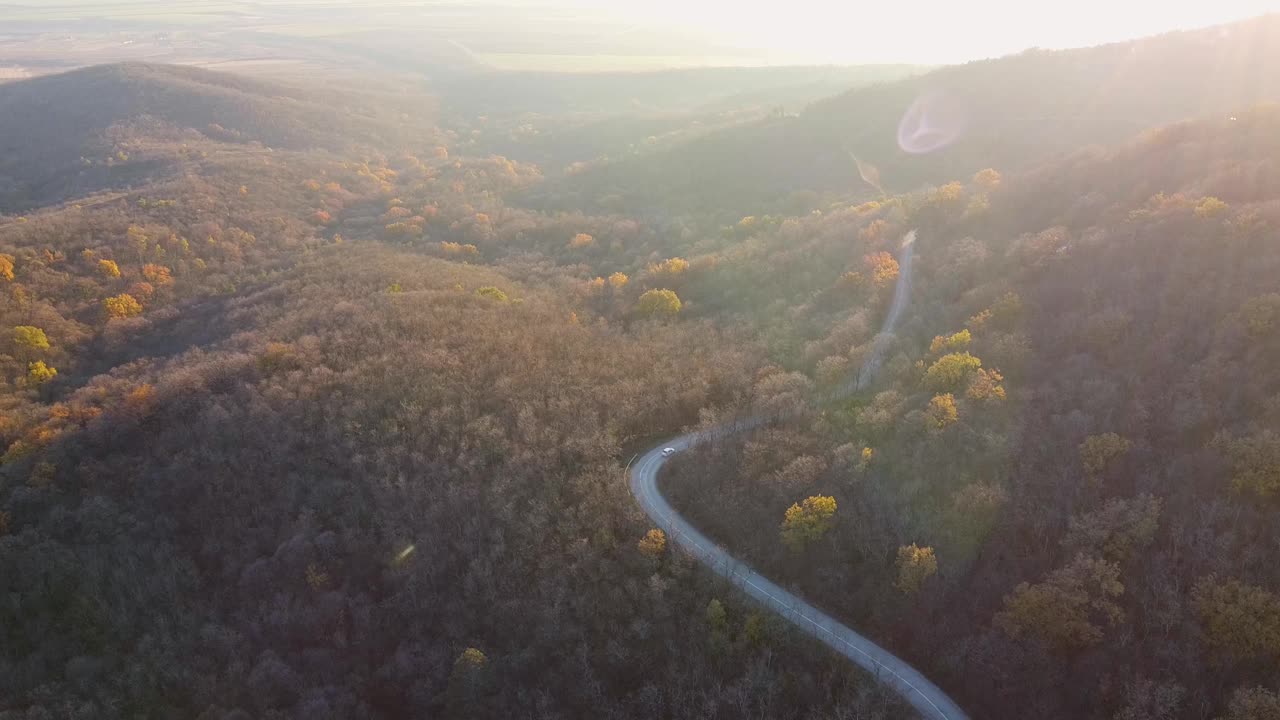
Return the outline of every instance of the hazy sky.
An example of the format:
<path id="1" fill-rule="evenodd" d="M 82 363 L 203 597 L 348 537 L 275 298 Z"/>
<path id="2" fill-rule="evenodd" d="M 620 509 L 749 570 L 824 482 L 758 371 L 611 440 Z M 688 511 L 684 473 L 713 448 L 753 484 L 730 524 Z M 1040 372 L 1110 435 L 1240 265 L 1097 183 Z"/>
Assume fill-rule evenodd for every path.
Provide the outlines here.
<path id="1" fill-rule="evenodd" d="M 893 0 L 889 2 L 861 2 L 850 0 L 581 0 L 583 5 L 614 13 L 641 24 L 676 25 L 712 34 L 726 41 L 773 49 L 780 54 L 815 61 L 842 62 L 955 62 L 1016 52 L 1034 46 L 1049 48 L 1085 46 L 1178 29 L 1200 27 L 1280 10 L 1280 0 L 1056 0 L 1052 2 L 1005 0 Z"/>

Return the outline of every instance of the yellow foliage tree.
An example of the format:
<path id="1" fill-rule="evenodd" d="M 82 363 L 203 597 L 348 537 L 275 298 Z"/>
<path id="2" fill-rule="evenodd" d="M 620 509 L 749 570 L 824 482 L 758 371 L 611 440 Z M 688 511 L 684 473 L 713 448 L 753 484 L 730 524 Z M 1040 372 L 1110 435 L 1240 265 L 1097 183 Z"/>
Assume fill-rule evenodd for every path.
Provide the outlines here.
<path id="1" fill-rule="evenodd" d="M 28 372 L 27 379 L 30 384 L 38 386 L 48 382 L 55 378 L 57 374 L 56 368 L 48 366 L 42 361 L 36 361 L 28 364 Z"/>
<path id="2" fill-rule="evenodd" d="M 799 504 L 794 504 L 786 511 L 781 528 L 781 537 L 784 544 L 794 552 L 799 552 L 816 540 L 820 539 L 829 531 L 837 507 L 835 499 L 829 496 L 811 496 Z"/>
<path id="3" fill-rule="evenodd" d="M 107 278 L 119 278 L 121 275 L 118 265 L 114 260 L 102 259 L 97 262 L 97 270 L 100 275 Z"/>
<path id="4" fill-rule="evenodd" d="M 507 294 L 500 289 L 493 286 L 486 286 L 476 289 L 476 295 L 505 303 L 509 301 Z"/>
<path id="5" fill-rule="evenodd" d="M 897 562 L 898 576 L 894 586 L 903 593 L 910 595 L 919 591 L 925 581 L 937 572 L 938 564 L 934 551 L 932 547 L 922 547 L 914 544 L 899 547 L 897 554 Z"/>
<path id="6" fill-rule="evenodd" d="M 591 247 L 595 245 L 595 239 L 592 235 L 585 233 L 578 233 L 570 240 L 568 244 L 570 248 L 577 249 Z"/>
<path id="7" fill-rule="evenodd" d="M 1227 210 L 1228 206 L 1226 203 L 1215 197 L 1209 196 L 1202 199 L 1195 209 L 1194 214 L 1198 217 L 1206 219 L 1217 217 Z"/>
<path id="8" fill-rule="evenodd" d="M 976 172 L 972 179 L 974 184 L 981 189 L 988 192 L 997 188 L 1001 185 L 1002 179 L 999 172 L 991 168 L 987 168 Z"/>
<path id="9" fill-rule="evenodd" d="M 43 329 L 33 326 L 14 326 L 13 331 L 13 342 L 18 348 L 27 353 L 38 350 L 45 350 L 50 348 L 50 344 Z"/>
<path id="10" fill-rule="evenodd" d="M 958 413 L 953 394 L 947 393 L 934 396 L 930 401 L 925 413 L 929 429 L 940 430 L 945 428 L 958 421 Z"/>
<path id="11" fill-rule="evenodd" d="M 997 370 L 978 369 L 970 381 L 966 394 L 969 399 L 991 403 L 1006 400 L 1006 392 L 1001 383 L 1004 379 L 1002 374 Z"/>
<path id="12" fill-rule="evenodd" d="M 442 241 L 439 245 L 442 252 L 445 256 L 454 258 L 469 259 L 477 257 L 479 253 L 477 246 L 472 244 L 464 244 L 446 241 Z"/>
<path id="13" fill-rule="evenodd" d="M 134 297 L 126 293 L 121 294 L 107 298 L 103 302 L 103 306 L 106 313 L 109 318 L 125 318 L 135 316 L 142 312 L 142 306 Z"/>
<path id="14" fill-rule="evenodd" d="M 667 286 L 676 287 L 689 270 L 690 265 L 687 260 L 679 257 L 667 259 L 659 263 L 648 265 L 646 269 L 649 283 L 659 286 Z"/>
<path id="15" fill-rule="evenodd" d="M 953 334 L 949 336 L 935 336 L 930 347 L 930 353 L 936 355 L 944 353 L 955 352 L 965 350 L 970 344 L 972 337 L 969 330 L 965 329 Z"/>
<path id="16" fill-rule="evenodd" d="M 864 263 L 871 275 L 872 280 L 876 286 L 884 286 L 892 282 L 898 277 L 900 269 L 897 261 L 890 253 L 881 251 L 876 253 L 869 254 L 864 257 Z"/>
<path id="17" fill-rule="evenodd" d="M 142 270 L 143 277 L 151 284 L 161 286 L 171 284 L 173 281 L 169 267 L 156 264 L 145 264 Z"/>
<path id="18" fill-rule="evenodd" d="M 0 277 L 7 281 L 12 281 L 15 279 L 14 268 L 14 256 L 6 254 L 0 254 Z"/>
<path id="19" fill-rule="evenodd" d="M 944 391 L 960 389 L 981 366 L 981 360 L 967 352 L 950 353 L 941 357 L 928 368 L 924 377 L 924 382 L 927 387 L 936 391 Z"/>
<path id="20" fill-rule="evenodd" d="M 665 550 L 666 540 L 665 534 L 662 530 L 654 528 L 649 530 L 641 540 L 637 544 L 637 548 L 642 555 L 655 559 L 661 556 Z"/>
<path id="21" fill-rule="evenodd" d="M 613 272 L 608 278 L 608 283 L 615 291 L 620 290 L 628 284 L 629 280 L 627 275 L 621 272 Z"/>
<path id="22" fill-rule="evenodd" d="M 674 291 L 667 289 L 651 289 L 642 294 L 638 300 L 636 306 L 637 313 L 643 317 L 650 318 L 667 318 L 672 317 L 679 313 L 682 307 L 682 303 Z"/>

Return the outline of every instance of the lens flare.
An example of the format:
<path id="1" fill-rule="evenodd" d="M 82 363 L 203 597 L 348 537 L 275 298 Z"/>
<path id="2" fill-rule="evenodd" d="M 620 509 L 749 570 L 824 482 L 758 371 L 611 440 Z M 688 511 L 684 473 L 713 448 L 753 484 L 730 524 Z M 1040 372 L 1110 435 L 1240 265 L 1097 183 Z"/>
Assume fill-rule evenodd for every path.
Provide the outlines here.
<path id="1" fill-rule="evenodd" d="M 913 154 L 925 154 L 939 150 L 949 145 L 959 138 L 964 131 L 965 119 L 961 106 L 956 100 L 938 90 L 919 96 L 900 121 L 897 134 L 898 144 L 903 151 Z"/>

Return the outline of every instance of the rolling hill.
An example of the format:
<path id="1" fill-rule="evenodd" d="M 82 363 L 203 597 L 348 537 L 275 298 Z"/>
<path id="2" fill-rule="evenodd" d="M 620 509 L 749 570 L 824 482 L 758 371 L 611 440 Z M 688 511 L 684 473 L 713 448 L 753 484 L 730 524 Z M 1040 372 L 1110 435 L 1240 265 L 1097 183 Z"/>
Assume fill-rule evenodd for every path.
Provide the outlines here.
<path id="1" fill-rule="evenodd" d="M 1006 171 L 1027 169 L 1047 159 L 1088 145 L 1118 142 L 1146 128 L 1200 116 L 1230 113 L 1262 102 L 1280 100 L 1280 14 L 1239 23 L 1090 48 L 1059 51 L 1030 50 L 1016 55 L 941 69 L 917 77 L 859 88 L 811 105 L 799 117 L 774 119 L 718 132 L 660 153 L 603 165 L 567 179 L 564 186 L 539 198 L 548 202 L 558 193 L 575 201 L 608 199 L 617 207 L 682 209 L 732 208 L 745 213 L 779 205 L 780 201 L 797 193 L 849 192 L 863 185 L 848 153 L 879 166 L 886 189 L 893 192 L 965 177 L 986 166 Z M 917 98 L 941 97 L 955 115 L 960 137 L 947 148 L 914 156 L 900 150 L 896 140 L 898 123 Z"/>
<path id="2" fill-rule="evenodd" d="M 169 164 L 172 157 L 157 157 L 155 152 L 130 159 L 130 140 L 139 140 L 152 148 L 164 142 L 176 147 L 205 140 L 299 150 L 314 148 L 336 150 L 360 144 L 404 143 L 413 134 L 397 114 L 349 93 L 340 103 L 323 90 L 283 86 L 235 75 L 188 67 L 129 63 L 94 67 L 0 85 L 0 211 L 26 208 L 107 187 L 140 183 Z"/>

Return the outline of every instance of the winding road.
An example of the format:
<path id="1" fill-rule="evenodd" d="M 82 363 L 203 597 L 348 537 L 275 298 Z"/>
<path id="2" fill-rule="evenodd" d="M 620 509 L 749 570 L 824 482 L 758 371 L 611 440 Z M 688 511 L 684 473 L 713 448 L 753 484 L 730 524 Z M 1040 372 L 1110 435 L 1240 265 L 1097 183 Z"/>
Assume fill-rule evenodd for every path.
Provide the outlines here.
<path id="1" fill-rule="evenodd" d="M 739 587 L 748 595 L 873 674 L 881 682 L 892 688 L 925 718 L 944 720 L 967 720 L 967 716 L 951 698 L 907 663 L 829 615 L 772 582 L 713 542 L 676 512 L 658 490 L 657 481 L 662 466 L 668 458 L 661 453 L 665 447 L 683 451 L 706 439 L 737 433 L 764 424 L 766 418 L 751 418 L 707 430 L 681 435 L 656 446 L 631 464 L 630 490 L 646 513 L 667 536 L 709 568 Z M 837 395 L 848 394 L 866 386 L 880 367 L 892 339 L 891 333 L 909 298 L 915 230 L 904 236 L 899 255 L 900 272 L 889 314 L 858 377 L 840 389 Z"/>

